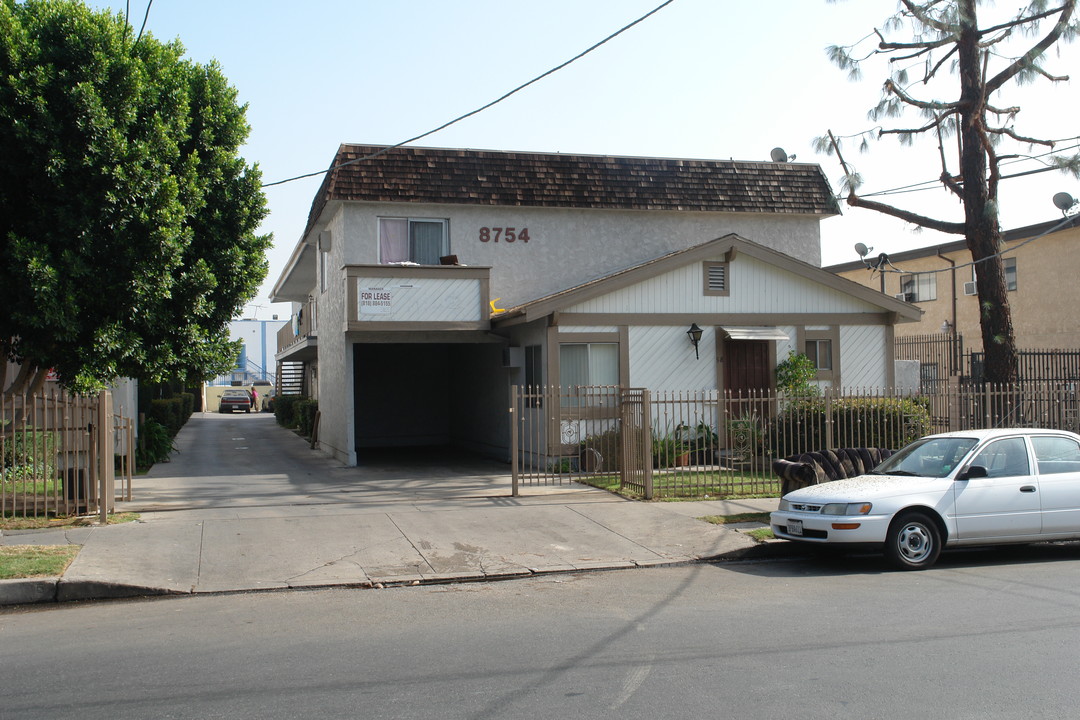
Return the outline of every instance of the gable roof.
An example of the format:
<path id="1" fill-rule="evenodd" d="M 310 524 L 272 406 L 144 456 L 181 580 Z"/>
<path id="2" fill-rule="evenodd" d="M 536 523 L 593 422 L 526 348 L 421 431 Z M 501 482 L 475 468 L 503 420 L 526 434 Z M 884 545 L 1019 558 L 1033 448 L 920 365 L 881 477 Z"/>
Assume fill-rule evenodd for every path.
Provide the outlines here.
<path id="1" fill-rule="evenodd" d="M 398 147 L 370 159 L 359 159 L 386 150 L 386 146 L 342 144 L 311 206 L 307 230 L 311 230 L 325 206 L 332 201 L 400 202 L 603 209 L 668 210 L 792 214 L 826 216 L 840 213 L 827 179 L 817 164 L 552 154 L 484 150 Z"/>
<path id="2" fill-rule="evenodd" d="M 492 318 L 493 323 L 498 324 L 512 320 L 529 322 L 582 302 L 649 279 L 663 273 L 692 263 L 727 255 L 730 259 L 742 254 L 882 308 L 904 320 L 916 321 L 922 317 L 922 310 L 916 306 L 892 297 L 734 234 L 730 234 L 688 249 L 679 250 L 623 270 L 508 309 Z"/>

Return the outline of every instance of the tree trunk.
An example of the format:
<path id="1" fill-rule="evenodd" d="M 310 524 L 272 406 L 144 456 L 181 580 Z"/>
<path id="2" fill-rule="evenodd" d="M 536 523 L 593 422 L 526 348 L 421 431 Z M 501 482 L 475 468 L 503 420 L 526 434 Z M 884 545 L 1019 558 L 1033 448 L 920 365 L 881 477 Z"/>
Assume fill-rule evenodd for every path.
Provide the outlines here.
<path id="1" fill-rule="evenodd" d="M 1018 378 L 1018 361 L 1003 265 L 999 252 L 1002 248 L 997 207 L 997 178 L 991 175 L 988 185 L 987 174 L 989 140 L 985 132 L 986 98 L 976 18 L 976 0 L 963 0 L 960 4 L 961 22 L 964 28 L 961 34 L 958 57 L 961 86 L 961 165 L 967 246 L 975 263 L 983 347 L 985 355 L 985 380 L 992 383 L 1015 383 Z"/>

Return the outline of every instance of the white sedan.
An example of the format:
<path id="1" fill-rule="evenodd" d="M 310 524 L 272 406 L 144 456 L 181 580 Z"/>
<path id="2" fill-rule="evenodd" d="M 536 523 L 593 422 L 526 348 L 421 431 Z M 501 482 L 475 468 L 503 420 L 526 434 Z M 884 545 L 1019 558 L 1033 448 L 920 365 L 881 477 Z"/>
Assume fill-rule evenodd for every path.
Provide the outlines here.
<path id="1" fill-rule="evenodd" d="M 943 547 L 952 547 L 1080 539 L 1080 435 L 1064 431 L 1028 429 L 969 430 L 929 436 L 908 445 L 863 476 L 804 487 L 782 497 L 777 511 L 771 514 L 772 531 L 777 537 L 798 542 L 841 547 L 882 546 L 889 561 L 903 569 L 924 569 L 935 563 Z"/>

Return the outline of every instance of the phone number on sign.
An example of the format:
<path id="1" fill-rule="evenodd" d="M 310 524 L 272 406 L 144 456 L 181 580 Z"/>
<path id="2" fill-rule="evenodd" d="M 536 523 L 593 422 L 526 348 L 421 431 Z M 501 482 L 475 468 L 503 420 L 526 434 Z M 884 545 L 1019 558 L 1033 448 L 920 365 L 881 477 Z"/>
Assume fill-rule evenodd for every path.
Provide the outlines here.
<path id="1" fill-rule="evenodd" d="M 528 243 L 530 239 L 528 227 L 519 229 L 512 227 L 500 228 L 502 227 L 481 227 L 479 230 L 479 240 L 484 243 L 491 242 L 502 242 L 511 243 L 519 241 Z"/>

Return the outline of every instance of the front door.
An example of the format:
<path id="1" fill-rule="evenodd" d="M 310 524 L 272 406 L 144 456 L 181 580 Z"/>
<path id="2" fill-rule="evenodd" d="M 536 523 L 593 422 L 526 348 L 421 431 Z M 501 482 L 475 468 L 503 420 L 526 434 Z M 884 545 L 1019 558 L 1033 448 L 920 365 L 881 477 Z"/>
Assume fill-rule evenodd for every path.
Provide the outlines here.
<path id="1" fill-rule="evenodd" d="M 724 389 L 735 397 L 752 395 L 758 395 L 771 389 L 772 385 L 773 371 L 770 365 L 770 340 L 727 340 L 724 345 Z"/>

